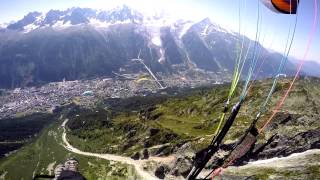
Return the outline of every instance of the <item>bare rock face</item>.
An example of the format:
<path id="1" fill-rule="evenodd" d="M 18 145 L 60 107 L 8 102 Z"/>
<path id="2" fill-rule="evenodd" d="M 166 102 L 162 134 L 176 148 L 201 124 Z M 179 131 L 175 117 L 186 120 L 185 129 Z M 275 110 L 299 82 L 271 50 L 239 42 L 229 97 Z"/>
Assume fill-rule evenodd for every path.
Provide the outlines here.
<path id="1" fill-rule="evenodd" d="M 165 145 L 163 146 L 162 146 L 155 151 L 154 150 L 153 155 L 160 156 L 165 156 L 170 155 L 173 151 L 173 147 L 169 145 Z"/>
<path id="2" fill-rule="evenodd" d="M 166 165 L 160 165 L 160 166 L 156 168 L 155 172 L 155 176 L 159 178 L 160 179 L 164 179 L 167 172 L 169 172 L 169 167 Z"/>
<path id="3" fill-rule="evenodd" d="M 139 119 L 142 120 L 148 121 L 149 120 L 154 120 L 158 117 L 155 118 L 152 114 L 152 113 L 156 108 L 151 106 L 151 107 L 146 108 L 148 109 L 140 110 L 140 112 L 138 114 Z"/>
<path id="4" fill-rule="evenodd" d="M 149 157 L 149 153 L 148 149 L 144 149 L 142 153 L 143 156 L 142 159 L 148 159 Z"/>
<path id="5" fill-rule="evenodd" d="M 292 137 L 282 136 L 278 136 L 273 143 L 266 147 L 265 151 L 264 151 L 257 157 L 262 158 L 268 158 L 276 156 L 287 156 L 293 153 L 296 153 L 306 151 L 306 150 L 320 148 L 320 130 L 318 129 L 315 130 L 299 133 Z"/>
<path id="6" fill-rule="evenodd" d="M 140 154 L 141 153 L 137 152 L 132 156 L 130 157 L 135 160 L 139 160 L 140 158 Z"/>
<path id="7" fill-rule="evenodd" d="M 161 129 L 155 128 L 150 128 L 149 130 L 150 136 L 153 136 L 157 134 L 160 130 Z"/>
<path id="8" fill-rule="evenodd" d="M 191 170 L 192 168 L 192 160 L 188 157 L 183 157 L 181 156 L 180 158 L 179 156 L 175 162 L 174 161 L 173 168 L 170 173 L 171 174 L 175 176 L 181 176 L 186 177 Z"/>

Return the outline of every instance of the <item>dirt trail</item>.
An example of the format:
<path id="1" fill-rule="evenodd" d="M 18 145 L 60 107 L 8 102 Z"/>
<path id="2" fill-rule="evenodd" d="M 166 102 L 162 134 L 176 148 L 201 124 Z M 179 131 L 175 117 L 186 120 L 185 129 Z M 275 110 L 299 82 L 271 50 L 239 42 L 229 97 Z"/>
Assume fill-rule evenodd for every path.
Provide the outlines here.
<path id="1" fill-rule="evenodd" d="M 269 159 L 264 160 L 260 160 L 252 162 L 250 162 L 246 165 L 242 167 L 244 167 L 257 166 L 262 167 L 280 167 L 278 168 L 287 167 L 297 167 L 306 164 L 310 164 L 310 158 L 307 156 L 318 155 L 320 156 L 320 149 L 311 149 L 313 150 L 308 150 L 304 152 L 298 153 L 294 153 L 286 157 L 280 157 L 282 158 L 277 157 Z M 316 162 L 314 163 L 320 164 L 320 162 Z"/>
<path id="2" fill-rule="evenodd" d="M 65 126 L 68 121 L 68 119 L 66 119 L 62 124 L 63 130 L 62 139 L 64 143 L 64 147 L 68 150 L 74 153 L 86 156 L 96 157 L 108 160 L 113 161 L 119 162 L 127 164 L 132 165 L 135 167 L 136 171 L 140 177 L 142 177 L 145 179 L 149 180 L 158 179 L 158 178 L 149 172 L 143 170 L 143 166 L 146 162 L 151 161 L 166 163 L 171 162 L 175 159 L 174 156 L 164 157 L 151 157 L 147 160 L 134 160 L 128 157 L 111 154 L 102 154 L 86 152 L 80 150 L 72 146 L 68 141 L 66 135 L 66 130 Z"/>

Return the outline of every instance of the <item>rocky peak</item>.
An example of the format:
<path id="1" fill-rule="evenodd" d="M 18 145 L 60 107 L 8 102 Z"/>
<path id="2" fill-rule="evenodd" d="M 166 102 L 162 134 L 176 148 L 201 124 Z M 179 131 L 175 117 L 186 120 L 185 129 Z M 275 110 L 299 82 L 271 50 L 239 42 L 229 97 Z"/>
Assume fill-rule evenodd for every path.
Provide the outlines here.
<path id="1" fill-rule="evenodd" d="M 7 29 L 16 30 L 22 30 L 25 28 L 23 27 L 33 23 L 38 19 L 36 18 L 42 14 L 39 12 L 31 12 L 29 13 L 25 16 L 24 17 L 24 18 L 15 23 L 8 25 Z"/>
<path id="2" fill-rule="evenodd" d="M 46 15 L 46 16 L 43 21 L 43 24 L 53 25 L 55 23 L 59 20 L 60 20 L 60 17 L 63 16 L 64 12 L 59 10 L 50 10 Z"/>
<path id="3" fill-rule="evenodd" d="M 123 5 L 109 11 L 102 11 L 97 15 L 97 19 L 98 19 L 105 22 L 115 23 L 120 21 L 121 22 L 128 21 L 137 23 L 143 21 L 143 15 L 137 11 L 135 10 L 134 10 L 126 5 Z"/>
<path id="4" fill-rule="evenodd" d="M 71 25 L 75 25 L 84 23 L 88 23 L 89 22 L 89 18 L 94 17 L 95 17 L 95 10 L 94 10 L 87 8 L 72 8 L 67 11 L 67 16 L 66 14 L 63 18 L 64 23 L 67 23 L 69 20 Z"/>
<path id="5" fill-rule="evenodd" d="M 12 30 L 28 32 L 37 28 L 45 26 L 54 27 L 63 26 L 67 24 L 68 25 L 89 24 L 93 20 L 98 22 L 102 22 L 110 24 L 127 22 L 130 23 L 142 23 L 144 19 L 143 15 L 137 11 L 125 5 L 109 10 L 103 10 L 98 11 L 90 8 L 82 8 L 76 7 L 70 8 L 64 11 L 56 10 L 51 10 L 47 12 L 44 16 L 38 12 L 32 12 L 28 14 L 22 19 L 17 22 L 10 24 L 6 29 Z"/>
<path id="6" fill-rule="evenodd" d="M 211 21 L 209 18 L 206 18 L 202 20 L 194 24 L 193 24 L 189 30 L 190 31 L 200 32 L 200 35 L 208 35 L 209 33 L 218 32 L 226 32 L 228 31 L 224 29 L 219 26 Z"/>

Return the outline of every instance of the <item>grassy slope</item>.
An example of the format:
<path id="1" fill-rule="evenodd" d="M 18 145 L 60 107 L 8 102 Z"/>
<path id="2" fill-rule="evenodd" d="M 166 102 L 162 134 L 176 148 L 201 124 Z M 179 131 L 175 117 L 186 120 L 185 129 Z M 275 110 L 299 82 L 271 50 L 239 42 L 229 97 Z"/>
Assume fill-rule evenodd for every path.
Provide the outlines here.
<path id="1" fill-rule="evenodd" d="M 36 141 L 24 147 L 16 153 L 0 161 L 0 172 L 1 174 L 5 173 L 5 179 L 10 180 L 27 179 L 31 179 L 34 170 L 36 174 L 48 174 L 52 173 L 47 171 L 48 165 L 56 161 L 54 167 L 59 163 L 63 162 L 69 157 L 76 157 L 80 162 L 80 171 L 87 179 L 91 179 L 93 180 L 101 178 L 104 179 L 127 179 L 128 175 L 131 176 L 135 176 L 132 168 L 122 164 L 116 163 L 111 162 L 91 157 L 86 157 L 78 155 L 71 153 L 66 150 L 60 145 L 62 142 L 61 136 L 62 130 L 59 126 L 62 122 L 56 122 L 47 128 L 46 128 L 39 137 Z"/>
<path id="2" fill-rule="evenodd" d="M 196 142 L 197 148 L 201 148 L 209 142 L 211 137 L 206 135 L 211 135 L 218 124 L 219 118 L 228 89 L 228 85 L 223 85 L 216 88 L 202 89 L 195 90 L 190 94 L 184 96 L 174 97 L 150 107 L 156 107 L 148 115 L 149 118 L 141 118 L 140 112 L 135 111 L 119 113 L 112 118 L 112 128 L 108 127 L 92 128 L 87 128 L 86 124 L 76 131 L 73 131 L 73 143 L 83 149 L 87 148 L 99 152 L 127 153 L 127 150 L 122 151 L 118 146 L 120 143 L 125 144 L 140 138 L 135 148 L 129 148 L 128 151 L 132 151 L 142 149 L 142 143 L 141 138 L 145 141 L 150 138 L 147 132 L 149 128 L 157 128 L 178 135 L 177 142 L 198 137 L 204 137 L 202 143 Z M 288 113 L 300 116 L 305 116 L 312 119 L 312 126 L 305 126 L 294 124 L 284 128 L 267 130 L 264 135 L 267 137 L 276 132 L 282 134 L 291 134 L 308 130 L 320 127 L 320 122 L 315 120 L 315 114 L 320 107 L 319 96 L 320 90 L 319 79 L 314 79 L 310 80 L 302 80 L 298 81 L 279 114 L 284 115 Z M 250 124 L 258 109 L 262 103 L 271 84 L 270 80 L 256 83 L 249 93 L 246 101 L 242 107 L 237 119 L 226 138 L 229 141 L 235 141 L 244 131 Z M 274 96 L 269 104 L 272 108 L 276 104 L 289 84 L 289 80 L 282 80 L 277 87 Z M 241 90 L 238 90 L 231 104 L 237 102 Z M 268 118 L 271 112 L 270 109 L 265 116 L 260 119 L 259 124 Z M 133 137 L 128 136 L 130 130 L 137 130 Z M 154 145 L 165 143 L 165 141 L 156 141 L 160 138 L 154 140 Z M 112 149 L 104 149 L 110 144 L 116 148 Z M 282 118 L 276 117 L 273 122 L 279 122 Z M 82 121 L 87 122 L 86 118 L 81 119 L 81 115 L 77 121 Z M 131 126 L 134 128 L 123 129 L 123 126 Z M 142 109 L 148 109 L 144 105 Z M 100 118 L 102 121 L 105 117 Z"/>

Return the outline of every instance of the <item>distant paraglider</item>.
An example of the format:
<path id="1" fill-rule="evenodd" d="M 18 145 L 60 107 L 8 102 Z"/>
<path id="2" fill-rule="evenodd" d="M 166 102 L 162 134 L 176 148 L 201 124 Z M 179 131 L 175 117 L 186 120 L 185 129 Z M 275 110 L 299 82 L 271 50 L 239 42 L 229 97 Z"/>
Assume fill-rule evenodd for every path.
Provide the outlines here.
<path id="1" fill-rule="evenodd" d="M 140 57 L 141 52 L 141 48 L 138 55 L 139 56 L 135 59 L 131 59 L 132 61 L 136 61 L 142 64 L 154 80 L 158 85 L 159 87 L 159 89 L 165 89 L 166 87 L 162 85 L 158 79 L 148 66 L 146 65 Z"/>
<path id="2" fill-rule="evenodd" d="M 149 81 L 151 80 L 145 77 L 143 77 L 138 79 L 137 78 L 136 82 L 139 83 L 147 81 Z"/>
<path id="3" fill-rule="evenodd" d="M 94 95 L 93 91 L 89 90 L 88 90 L 84 92 L 80 95 L 85 96 L 93 96 Z"/>

